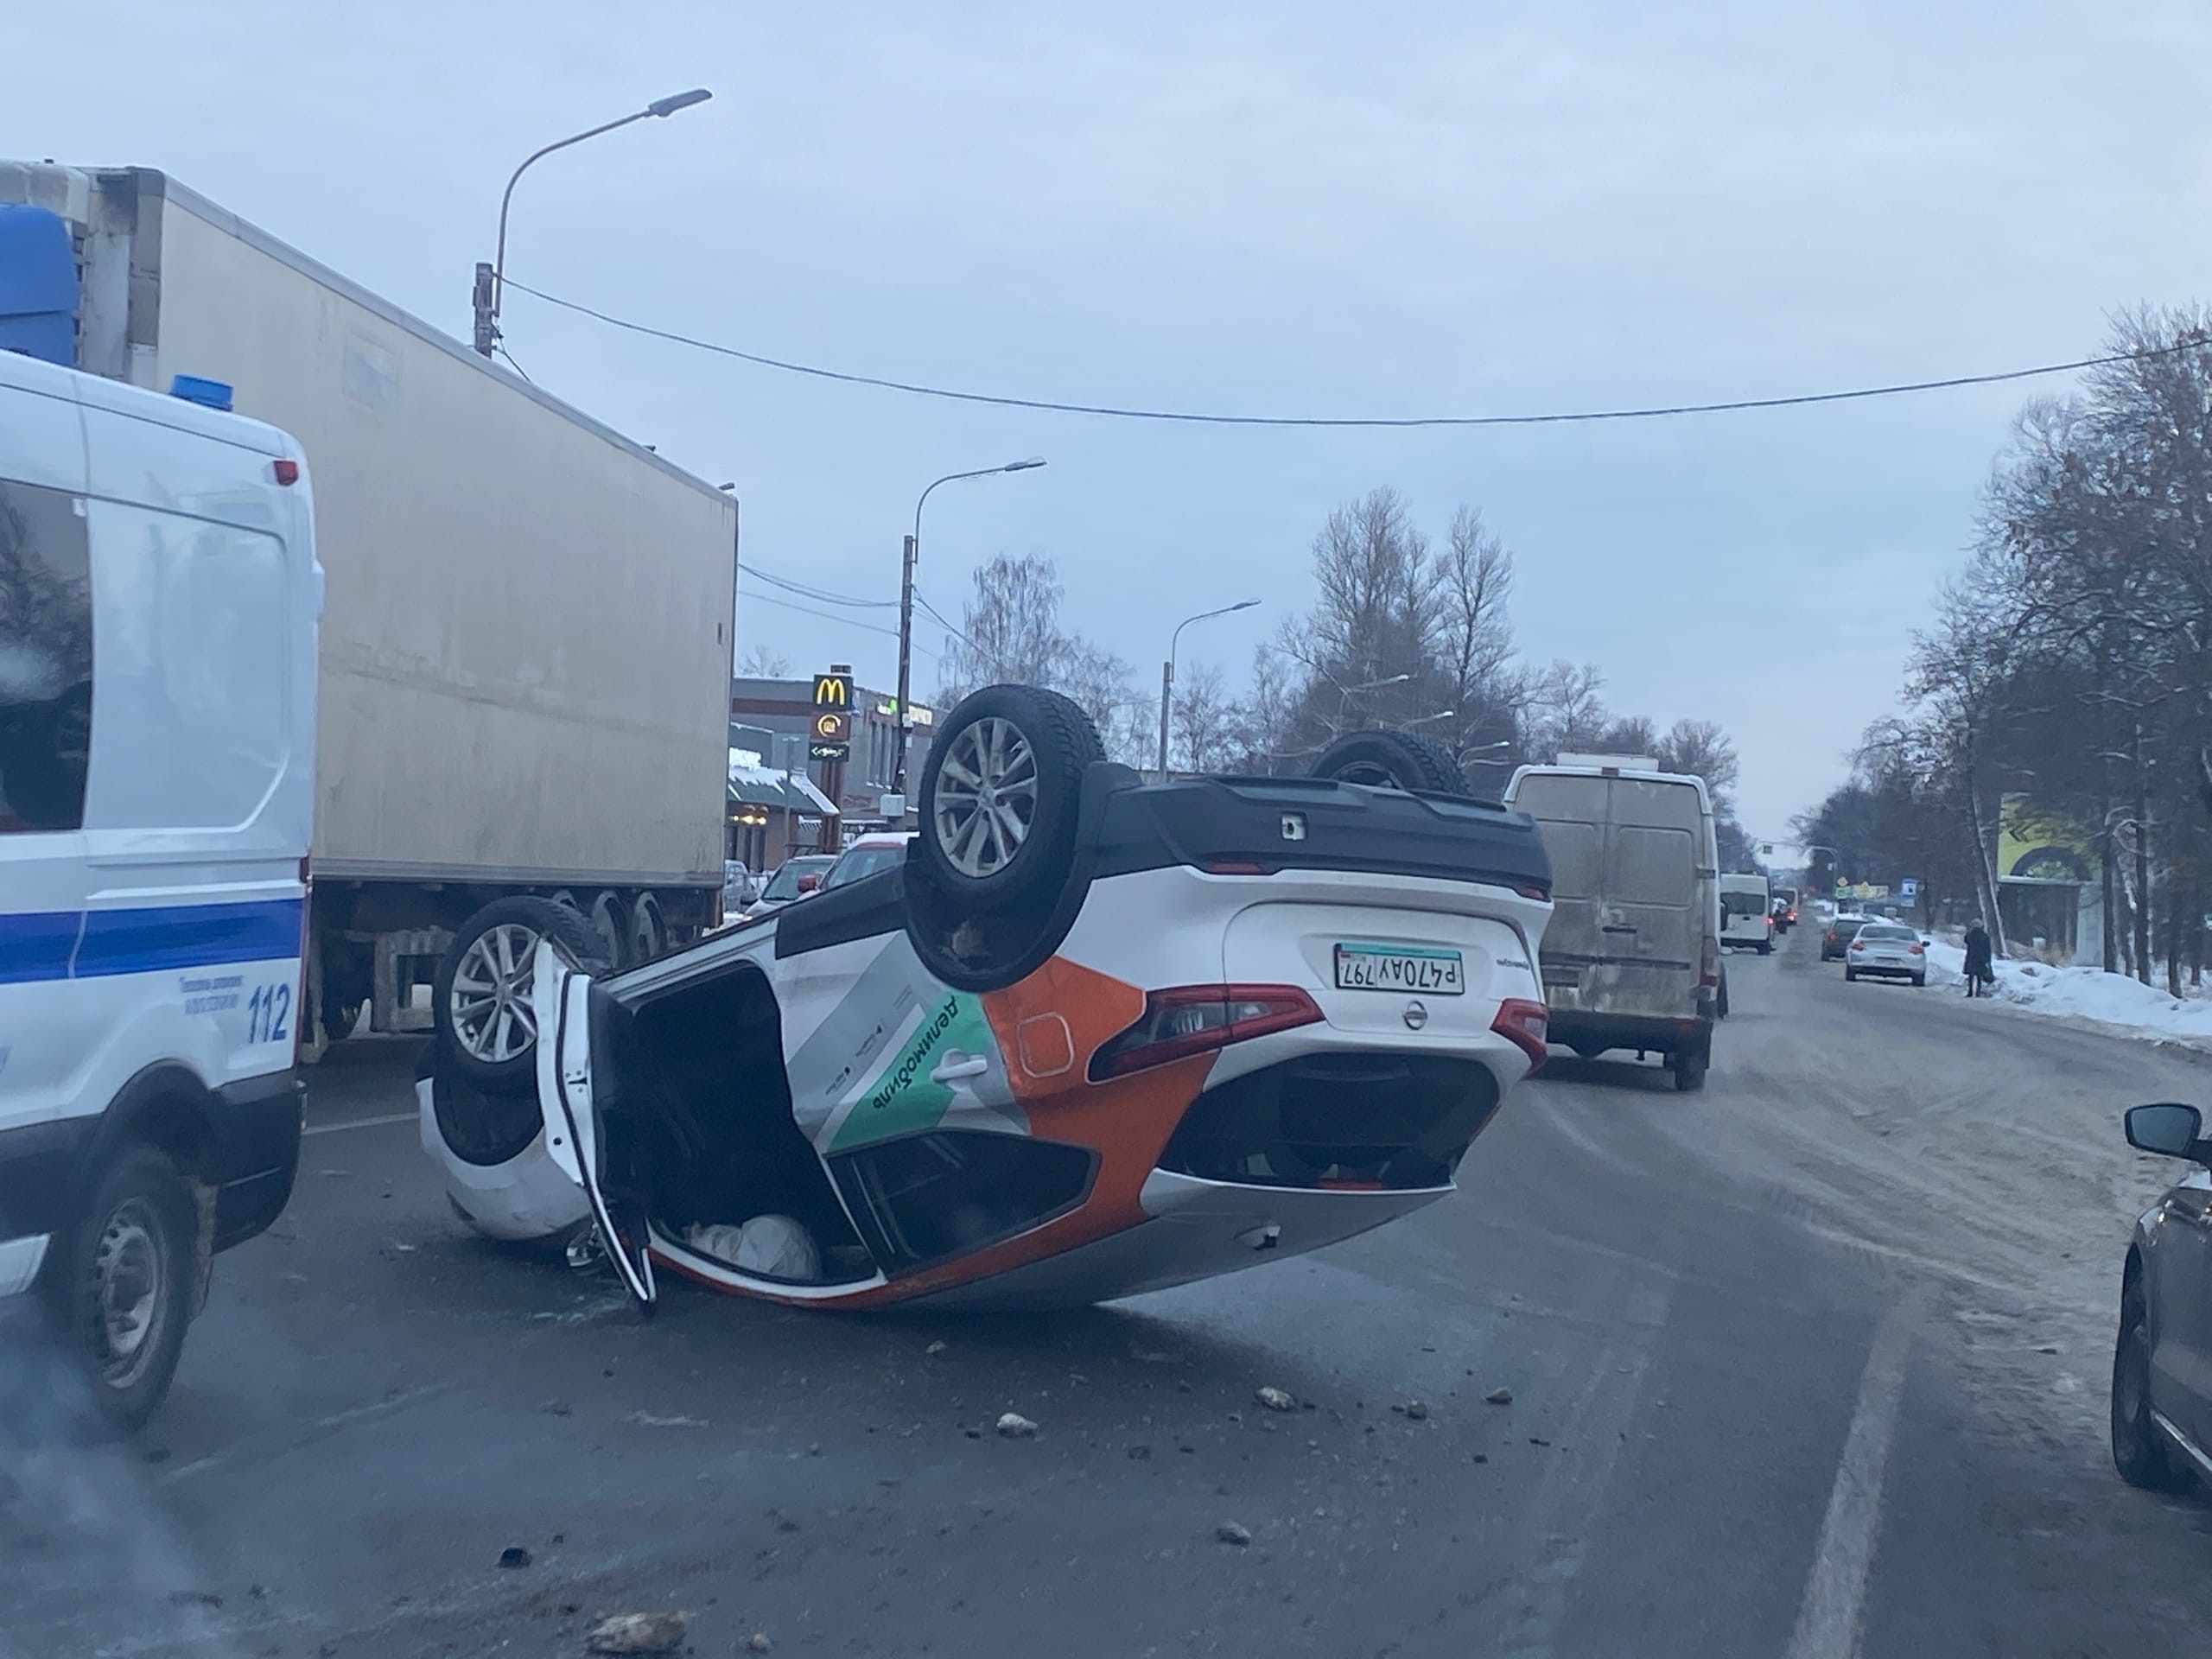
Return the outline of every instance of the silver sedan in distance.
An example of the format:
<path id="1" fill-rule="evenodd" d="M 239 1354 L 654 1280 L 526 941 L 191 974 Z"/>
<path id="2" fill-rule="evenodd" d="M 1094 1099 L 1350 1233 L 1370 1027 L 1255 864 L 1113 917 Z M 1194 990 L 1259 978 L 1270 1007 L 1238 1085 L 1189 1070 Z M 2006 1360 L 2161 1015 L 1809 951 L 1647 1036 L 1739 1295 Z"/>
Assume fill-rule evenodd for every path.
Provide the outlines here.
<path id="1" fill-rule="evenodd" d="M 1927 980 L 1927 959 L 1923 940 L 1915 929 L 1897 923 L 1871 922 L 1861 926 L 1849 944 L 1845 957 L 1845 977 L 1847 982 L 1866 976 L 1904 978 L 1922 988 Z"/>

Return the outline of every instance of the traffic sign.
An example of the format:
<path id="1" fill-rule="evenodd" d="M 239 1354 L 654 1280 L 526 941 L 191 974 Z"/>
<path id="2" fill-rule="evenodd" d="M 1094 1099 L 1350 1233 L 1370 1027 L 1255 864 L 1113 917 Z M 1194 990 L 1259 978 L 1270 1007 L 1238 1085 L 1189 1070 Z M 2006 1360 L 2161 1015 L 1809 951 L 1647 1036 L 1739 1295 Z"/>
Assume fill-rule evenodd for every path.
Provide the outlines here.
<path id="1" fill-rule="evenodd" d="M 1910 905 L 1916 903 L 1918 881 L 1916 878 L 1901 878 L 1898 886 L 1897 898 L 1902 904 Z"/>

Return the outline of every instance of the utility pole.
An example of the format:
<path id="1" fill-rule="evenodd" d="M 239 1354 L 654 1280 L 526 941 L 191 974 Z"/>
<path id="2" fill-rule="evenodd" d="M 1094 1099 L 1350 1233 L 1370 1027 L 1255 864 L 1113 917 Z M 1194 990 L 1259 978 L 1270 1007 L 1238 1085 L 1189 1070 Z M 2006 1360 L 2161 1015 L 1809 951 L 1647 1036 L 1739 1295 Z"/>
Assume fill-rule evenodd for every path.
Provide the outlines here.
<path id="1" fill-rule="evenodd" d="M 913 582 L 918 550 L 917 535 L 910 534 L 904 537 L 900 594 L 894 741 L 896 747 L 893 772 L 893 792 L 904 794 L 907 753 L 911 744 L 912 724 L 909 713 L 911 673 Z"/>
<path id="2" fill-rule="evenodd" d="M 906 788 L 907 755 L 912 728 L 909 707 L 914 569 L 918 557 L 923 510 L 930 493 L 944 483 L 1035 469 L 1047 464 L 1042 457 L 1032 457 L 996 467 L 957 473 L 939 478 L 925 488 L 917 500 L 912 532 L 906 537 L 903 552 L 899 645 L 899 666 L 896 717 L 897 750 L 893 771 L 893 792 L 904 794 Z"/>

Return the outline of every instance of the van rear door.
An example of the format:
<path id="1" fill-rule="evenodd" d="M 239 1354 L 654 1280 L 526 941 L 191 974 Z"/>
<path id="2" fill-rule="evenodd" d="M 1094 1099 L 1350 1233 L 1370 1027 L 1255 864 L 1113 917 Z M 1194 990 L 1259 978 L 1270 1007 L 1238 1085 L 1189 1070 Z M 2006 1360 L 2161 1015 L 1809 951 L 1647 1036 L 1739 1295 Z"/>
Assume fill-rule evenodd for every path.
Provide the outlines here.
<path id="1" fill-rule="evenodd" d="M 1609 779 L 1599 933 L 1601 943 L 1600 1007 L 1609 1012 L 1680 1016 L 1694 1013 L 1707 923 L 1703 907 L 1711 878 L 1700 860 L 1704 813 L 1697 789 L 1688 783 L 1624 777 Z"/>

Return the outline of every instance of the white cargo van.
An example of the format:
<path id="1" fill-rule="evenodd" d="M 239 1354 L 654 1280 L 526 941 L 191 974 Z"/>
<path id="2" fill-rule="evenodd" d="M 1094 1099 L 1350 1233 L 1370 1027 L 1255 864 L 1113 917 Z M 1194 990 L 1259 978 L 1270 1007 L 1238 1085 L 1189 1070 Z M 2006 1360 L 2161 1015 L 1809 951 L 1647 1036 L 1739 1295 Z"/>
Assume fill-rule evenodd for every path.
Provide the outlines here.
<path id="1" fill-rule="evenodd" d="M 37 1290 L 66 1347 L 83 1362 L 101 1411 L 124 1427 L 142 1422 L 165 1394 L 215 1253 L 266 1230 L 288 1202 L 301 1145 L 301 1097 L 295 1069 L 313 789 L 319 568 L 314 554 L 308 483 L 296 445 L 277 429 L 224 412 L 224 387 L 186 380 L 168 397 L 0 349 L 0 1297 Z"/>
<path id="2" fill-rule="evenodd" d="M 1775 925 L 1771 893 L 1767 877 L 1757 874 L 1732 874 L 1720 876 L 1719 884 L 1721 914 L 1721 941 L 1724 947 L 1752 949 L 1763 956 L 1771 953 Z"/>
<path id="3" fill-rule="evenodd" d="M 1704 783 L 1697 777 L 1662 772 L 1643 757 L 1567 756 L 1559 765 L 1520 766 L 1509 783 L 1504 802 L 1535 818 L 1554 868 L 1554 912 L 1539 953 L 1552 1040 L 1588 1058 L 1615 1048 L 1662 1054 L 1681 1090 L 1701 1088 L 1710 1064 L 1713 1026 L 1722 1007 L 1715 819 Z"/>

